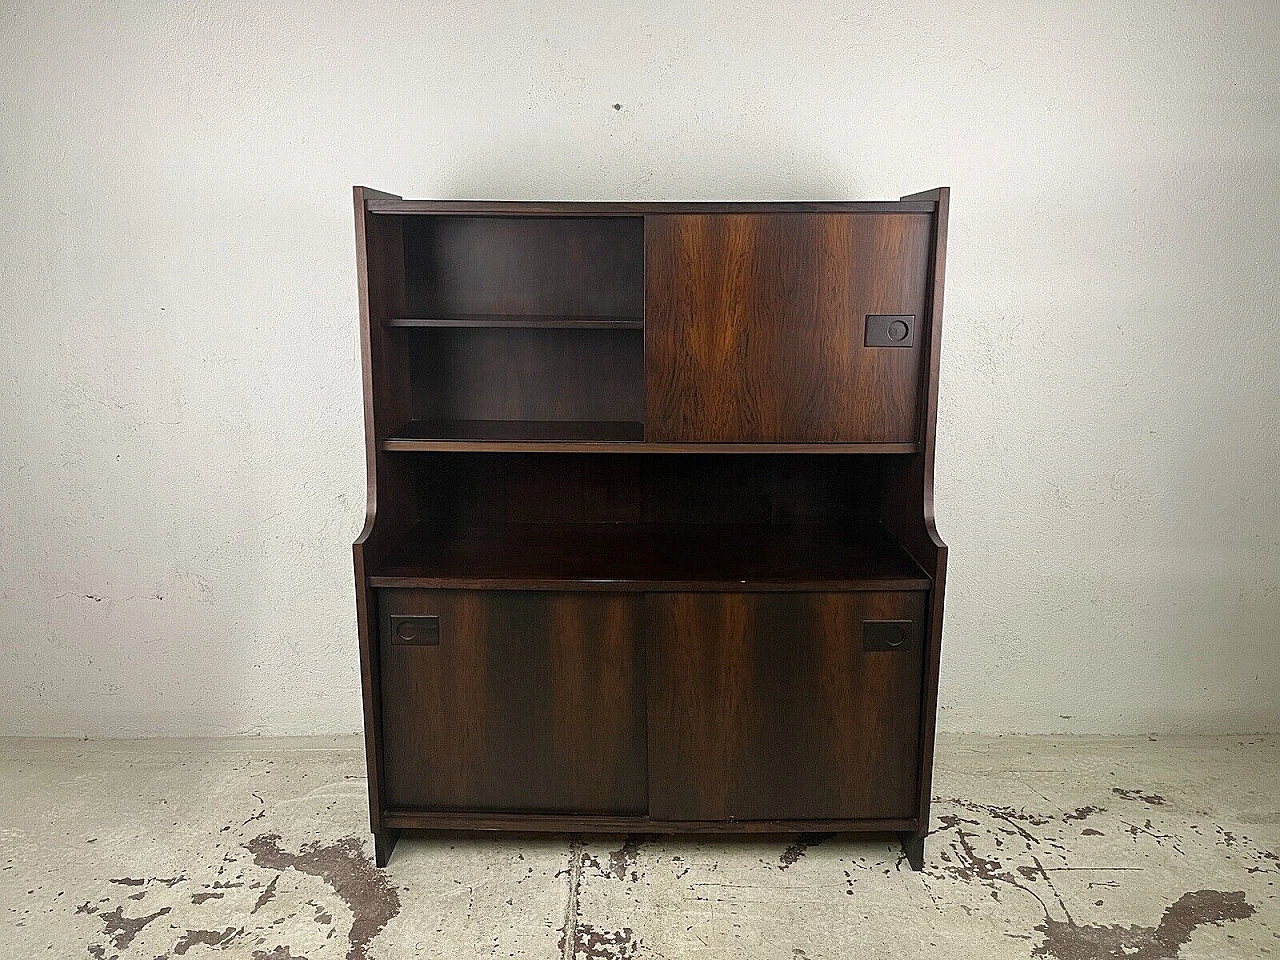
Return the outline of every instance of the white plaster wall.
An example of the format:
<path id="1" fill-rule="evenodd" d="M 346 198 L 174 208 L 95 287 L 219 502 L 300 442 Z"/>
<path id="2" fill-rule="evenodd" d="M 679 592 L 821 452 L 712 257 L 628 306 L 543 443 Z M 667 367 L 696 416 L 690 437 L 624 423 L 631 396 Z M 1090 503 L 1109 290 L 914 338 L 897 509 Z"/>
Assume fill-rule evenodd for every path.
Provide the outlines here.
<path id="1" fill-rule="evenodd" d="M 4 224 L 0 236 L 0 732 L 65 735 L 328 733 L 358 729 L 360 718 L 349 545 L 363 521 L 364 473 L 350 185 L 357 182 L 409 196 L 544 199 L 879 199 L 947 183 L 953 190 L 941 399 L 937 515 L 952 549 L 942 691 L 944 728 L 989 731 L 1280 731 L 1280 507 L 1277 503 L 1277 237 L 1280 232 L 1280 7 L 1271 0 L 1224 2 L 716 3 L 290 3 L 28 3 L 0 10 L 0 125 Z"/>

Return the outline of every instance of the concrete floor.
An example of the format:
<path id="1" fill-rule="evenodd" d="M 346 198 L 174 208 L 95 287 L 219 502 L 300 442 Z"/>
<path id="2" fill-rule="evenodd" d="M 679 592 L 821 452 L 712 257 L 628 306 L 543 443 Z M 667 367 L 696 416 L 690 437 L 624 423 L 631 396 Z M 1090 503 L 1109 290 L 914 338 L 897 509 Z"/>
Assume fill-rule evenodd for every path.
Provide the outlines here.
<path id="1" fill-rule="evenodd" d="M 1254 958 L 1280 952 L 1280 739 L 948 738 L 940 742 L 933 827 L 924 873 L 911 873 L 891 840 L 783 836 L 742 839 L 461 835 L 405 837 L 385 873 L 370 864 L 362 756 L 356 741 L 0 741 L 0 956 L 144 960 L 222 955 L 256 960 L 513 957 L 560 958 L 944 958 Z"/>

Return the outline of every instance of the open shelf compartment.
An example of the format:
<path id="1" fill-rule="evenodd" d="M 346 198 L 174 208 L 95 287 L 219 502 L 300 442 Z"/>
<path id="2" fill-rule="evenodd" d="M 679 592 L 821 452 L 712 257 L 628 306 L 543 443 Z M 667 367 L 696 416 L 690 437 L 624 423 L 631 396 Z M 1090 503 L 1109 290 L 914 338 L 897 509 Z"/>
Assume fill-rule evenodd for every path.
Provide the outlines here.
<path id="1" fill-rule="evenodd" d="M 410 218 L 402 222 L 403 273 L 394 307 L 382 320 L 392 354 L 401 358 L 408 385 L 400 405 L 404 418 L 379 439 L 386 449 L 415 449 L 418 443 L 563 442 L 642 442 L 644 403 L 644 225 L 641 217 L 492 217 L 442 216 Z"/>
<path id="2" fill-rule="evenodd" d="M 444 587 L 478 589 L 596 589 L 880 591 L 929 589 L 929 579 L 883 527 L 873 523 L 715 524 L 679 523 L 620 524 L 614 523 L 515 524 L 462 531 L 449 531 L 425 525 L 412 533 L 370 579 L 377 587 Z"/>
<path id="3" fill-rule="evenodd" d="M 571 443 L 633 443 L 643 441 L 643 424 L 638 421 L 547 421 L 431 419 L 413 421 L 404 425 L 387 444 L 392 449 L 399 444 L 411 449 L 419 442 L 466 443 L 562 442 Z"/>
<path id="4" fill-rule="evenodd" d="M 633 456 L 623 453 L 538 453 L 429 453 L 403 461 L 420 496 L 412 525 L 369 572 L 373 586 L 504 589 L 925 590 L 930 579 L 878 520 L 884 473 L 892 458 L 857 455 L 818 457 L 782 454 Z"/>

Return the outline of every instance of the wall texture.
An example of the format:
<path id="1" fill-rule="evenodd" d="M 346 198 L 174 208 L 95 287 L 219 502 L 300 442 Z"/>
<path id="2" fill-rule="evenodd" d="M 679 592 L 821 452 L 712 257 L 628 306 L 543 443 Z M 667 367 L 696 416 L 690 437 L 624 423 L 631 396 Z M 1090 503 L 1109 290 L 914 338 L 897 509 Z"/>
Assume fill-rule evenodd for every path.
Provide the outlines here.
<path id="1" fill-rule="evenodd" d="M 65 3 L 0 12 L 0 140 L 5 188 L 0 246 L 0 732 L 85 735 L 315 733 L 357 730 L 360 718 L 349 545 L 363 522 L 364 473 L 350 185 L 357 182 L 410 196 L 542 199 L 881 199 L 948 183 L 953 190 L 940 420 L 938 518 L 953 551 L 944 660 L 944 728 L 1004 731 L 1280 731 L 1280 497 L 1276 497 L 1280 348 L 1277 320 L 1280 219 L 1280 9 L 1272 0 L 1202 4 L 1177 2 L 657 3 Z"/>

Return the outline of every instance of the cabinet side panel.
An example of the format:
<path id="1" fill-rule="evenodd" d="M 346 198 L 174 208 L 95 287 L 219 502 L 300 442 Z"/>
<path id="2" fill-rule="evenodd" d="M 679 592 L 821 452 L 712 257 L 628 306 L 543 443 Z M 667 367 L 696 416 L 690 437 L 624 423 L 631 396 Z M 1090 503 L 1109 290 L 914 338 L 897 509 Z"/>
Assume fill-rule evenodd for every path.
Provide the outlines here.
<path id="1" fill-rule="evenodd" d="M 908 460 L 896 461 L 887 473 L 881 507 L 881 520 L 933 580 L 929 601 L 929 623 L 921 699 L 921 739 L 918 781 L 918 834 L 922 836 L 928 833 L 936 728 L 947 558 L 947 549 L 938 532 L 935 521 L 933 495 L 944 289 L 949 212 L 949 188 L 943 187 L 903 199 L 933 201 L 936 205 L 931 234 L 925 378 L 921 385 L 921 450 Z"/>
<path id="2" fill-rule="evenodd" d="M 867 346 L 867 316 L 903 316 L 913 331 L 923 327 L 931 217 L 923 214 L 697 214 L 646 217 L 646 438 L 652 441 L 695 442 L 913 442 L 917 437 L 922 339 L 913 332 L 898 346 Z"/>
<path id="3" fill-rule="evenodd" d="M 417 517 L 412 477 L 404 463 L 393 463 L 377 448 L 380 431 L 388 431 L 408 416 L 407 356 L 396 349 L 381 321 L 402 308 L 404 293 L 402 228 L 395 218 L 373 216 L 366 211 L 366 200 L 390 196 L 364 187 L 354 187 L 354 197 L 367 474 L 366 523 L 353 548 L 371 828 L 376 832 L 382 829 L 381 699 L 376 631 L 376 595 L 367 584 L 367 569 L 376 565 L 403 531 L 411 528 Z"/>

